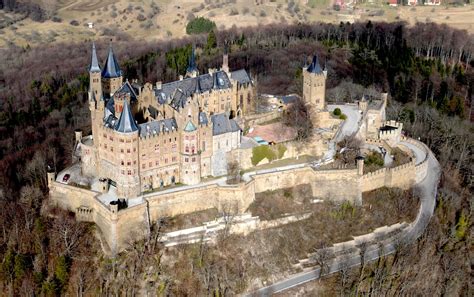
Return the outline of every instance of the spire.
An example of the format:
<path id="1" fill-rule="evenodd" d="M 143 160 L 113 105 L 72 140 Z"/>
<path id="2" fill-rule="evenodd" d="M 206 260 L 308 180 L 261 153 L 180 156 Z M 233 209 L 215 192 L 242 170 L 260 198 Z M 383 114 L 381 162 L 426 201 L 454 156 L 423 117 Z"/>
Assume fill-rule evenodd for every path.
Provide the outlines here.
<path id="1" fill-rule="evenodd" d="M 191 73 L 195 71 L 197 72 L 198 71 L 195 60 L 195 47 L 193 44 L 192 51 L 191 56 L 190 56 L 187 69 L 187 73 Z"/>
<path id="2" fill-rule="evenodd" d="M 312 62 L 307 69 L 308 72 L 318 74 L 324 73 L 323 72 L 319 63 L 319 60 L 316 54 L 315 56 L 314 54 Z"/>
<path id="3" fill-rule="evenodd" d="M 194 93 L 202 93 L 202 90 L 199 77 L 196 78 L 196 83 Z"/>
<path id="4" fill-rule="evenodd" d="M 97 56 L 96 51 L 95 43 L 93 41 L 92 48 L 91 65 L 90 64 L 89 72 L 99 72 L 101 71 Z"/>
<path id="5" fill-rule="evenodd" d="M 127 100 L 124 100 L 124 102 L 123 109 L 118 122 L 115 128 L 116 131 L 123 133 L 129 133 L 133 132 L 138 131 L 138 128 L 135 122 L 132 114 L 130 108 L 129 104 Z"/>
<path id="6" fill-rule="evenodd" d="M 211 88 L 215 89 L 219 89 L 218 79 L 217 76 L 217 72 L 216 72 L 214 73 L 213 74 L 213 87 Z"/>
<path id="7" fill-rule="evenodd" d="M 105 63 L 104 68 L 102 71 L 102 77 L 107 78 L 114 78 L 122 76 L 122 72 L 121 71 L 118 63 L 113 52 L 112 45 L 110 45 L 108 54 L 107 59 Z"/>

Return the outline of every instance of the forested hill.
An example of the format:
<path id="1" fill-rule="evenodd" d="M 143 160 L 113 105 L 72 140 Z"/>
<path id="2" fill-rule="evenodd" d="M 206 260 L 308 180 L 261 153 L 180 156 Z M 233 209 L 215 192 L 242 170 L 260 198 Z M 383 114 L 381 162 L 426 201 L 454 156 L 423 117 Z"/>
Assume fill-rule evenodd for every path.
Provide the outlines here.
<path id="1" fill-rule="evenodd" d="M 352 24 L 278 25 L 225 30 L 191 38 L 152 43 L 121 38 L 114 42 L 114 49 L 127 78 L 136 78 L 143 82 L 170 81 L 184 74 L 192 42 L 197 45 L 198 67 L 201 71 L 220 66 L 224 42 L 230 45 L 230 68 L 246 68 L 254 76 L 259 92 L 283 94 L 293 92 L 301 93 L 302 81 L 301 68 L 310 55 L 317 53 L 329 71 L 327 99 L 334 101 L 358 100 L 362 94 L 373 90 L 390 92 L 389 113 L 404 123 L 409 133 L 422 139 L 433 149 L 445 170 L 447 179 L 443 179 L 449 201 L 456 201 L 455 205 L 445 205 L 447 227 L 439 232 L 456 229 L 460 218 L 466 220 L 469 195 L 472 195 L 472 168 L 473 126 L 469 121 L 473 92 L 474 74 L 472 56 L 474 49 L 474 37 L 465 32 L 434 24 L 421 24 L 408 28 L 402 23 L 369 23 Z M 17 293 L 27 281 L 36 293 L 46 288 L 58 293 L 71 289 L 68 282 L 75 276 L 77 259 L 89 253 L 96 255 L 101 253 L 97 246 L 85 248 L 86 240 L 76 241 L 74 247 L 65 248 L 54 231 L 67 218 L 45 224 L 39 213 L 46 189 L 46 163 L 61 171 L 70 161 L 74 137 L 74 129 L 90 130 L 87 102 L 88 77 L 87 70 L 90 55 L 91 41 L 77 44 L 62 44 L 31 48 L 10 48 L 2 51 L 0 60 L 0 197 L 4 206 L 0 219 L 3 230 L 0 234 L 0 252 L 4 259 L 9 259 L 0 272 L 2 284 Z M 100 57 L 103 64 L 108 42 L 96 41 Z M 92 257 L 86 265 L 100 265 Z M 89 233 L 80 229 L 79 239 Z M 17 259 L 19 272 L 14 271 Z"/>

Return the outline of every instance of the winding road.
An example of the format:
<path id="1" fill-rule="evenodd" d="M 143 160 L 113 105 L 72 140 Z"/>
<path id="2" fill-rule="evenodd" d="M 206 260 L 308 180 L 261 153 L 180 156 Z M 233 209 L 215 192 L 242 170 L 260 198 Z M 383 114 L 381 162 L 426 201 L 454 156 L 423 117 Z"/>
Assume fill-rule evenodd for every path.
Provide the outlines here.
<path id="1" fill-rule="evenodd" d="M 413 222 L 396 237 L 382 243 L 382 248 L 379 244 L 375 244 L 368 247 L 364 255 L 364 261 L 370 261 L 395 252 L 399 242 L 411 242 L 417 239 L 424 231 L 434 211 L 437 193 L 437 187 L 440 175 L 440 167 L 438 162 L 430 150 L 428 158 L 428 169 L 427 176 L 415 186 L 421 199 L 421 205 L 416 220 Z M 266 287 L 260 289 L 247 296 L 269 296 L 275 293 L 281 292 L 319 278 L 321 269 L 317 267 L 312 270 L 292 275 L 283 280 Z M 330 262 L 328 271 L 323 274 L 323 276 L 337 272 L 348 267 L 358 266 L 361 262 L 361 258 L 358 251 L 342 257 L 337 257 Z M 413 144 L 406 142 L 401 142 L 401 144 L 406 146 L 412 150 L 416 158 L 416 164 L 421 163 L 426 157 L 425 152 Z"/>

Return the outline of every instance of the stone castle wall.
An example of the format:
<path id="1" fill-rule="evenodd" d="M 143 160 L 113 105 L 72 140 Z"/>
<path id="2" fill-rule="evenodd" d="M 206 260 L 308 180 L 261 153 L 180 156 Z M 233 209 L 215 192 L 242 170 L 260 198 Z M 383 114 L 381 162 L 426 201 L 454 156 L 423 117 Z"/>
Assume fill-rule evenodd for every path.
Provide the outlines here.
<path id="1" fill-rule="evenodd" d="M 115 212 L 98 200 L 100 193 L 93 191 L 74 187 L 54 181 L 50 181 L 50 200 L 52 204 L 76 213 L 77 219 L 96 223 L 112 251 L 116 252 L 126 248 L 128 244 L 145 237 L 152 223 L 163 217 L 189 213 L 216 207 L 221 211 L 243 213 L 254 200 L 257 193 L 308 184 L 311 186 L 313 196 L 323 199 L 329 199 L 337 201 L 350 201 L 357 204 L 361 204 L 361 193 L 383 187 L 392 187 L 409 188 L 413 183 L 421 181 L 426 175 L 428 158 L 416 166 L 414 160 L 400 166 L 392 168 L 384 168 L 370 174 L 358 175 L 358 169 L 341 169 L 315 170 L 310 167 L 303 165 L 299 168 L 284 170 L 263 170 L 252 176 L 245 182 L 235 185 L 228 185 L 213 183 L 173 190 L 166 190 L 148 194 L 143 196 L 143 203 Z M 427 147 L 417 141 L 404 139 L 428 152 Z"/>

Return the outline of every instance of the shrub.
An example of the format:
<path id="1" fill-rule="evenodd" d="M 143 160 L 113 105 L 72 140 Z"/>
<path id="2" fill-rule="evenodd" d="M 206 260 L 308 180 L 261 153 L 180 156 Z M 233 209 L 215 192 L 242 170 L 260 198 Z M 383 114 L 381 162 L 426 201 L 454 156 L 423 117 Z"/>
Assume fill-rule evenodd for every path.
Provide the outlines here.
<path id="1" fill-rule="evenodd" d="M 233 8 L 230 10 L 230 11 L 229 15 L 232 16 L 240 14 L 239 13 L 237 9 Z"/>
<path id="2" fill-rule="evenodd" d="M 341 108 L 336 108 L 335 110 L 334 108 L 333 114 L 336 116 L 340 116 L 342 113 L 340 109 Z"/>
<path id="3" fill-rule="evenodd" d="M 203 17 L 199 17 L 192 20 L 187 24 L 186 29 L 186 33 L 190 35 L 193 34 L 209 33 L 211 31 L 216 28 L 216 26 L 215 22 Z"/>
<path id="4" fill-rule="evenodd" d="M 76 20 L 72 20 L 70 23 L 70 25 L 75 26 L 79 26 L 79 22 Z"/>
<path id="5" fill-rule="evenodd" d="M 267 14 L 266 13 L 264 10 L 261 10 L 259 15 L 261 16 L 259 17 L 266 17 Z"/>
<path id="6" fill-rule="evenodd" d="M 145 16 L 143 14 L 140 14 L 137 16 L 137 20 L 141 22 L 146 20 Z"/>
<path id="7" fill-rule="evenodd" d="M 344 114 L 341 114 L 339 117 L 339 119 L 344 120 L 348 119 L 346 118 L 348 117 Z"/>
<path id="8" fill-rule="evenodd" d="M 371 153 L 367 155 L 365 159 L 364 164 L 368 166 L 371 165 L 382 166 L 384 165 L 384 161 L 380 153 L 372 152 Z"/>
<path id="9" fill-rule="evenodd" d="M 253 148 L 252 153 L 251 161 L 254 166 L 255 166 L 261 161 L 266 158 L 270 161 L 272 161 L 276 159 L 276 155 L 274 151 L 267 145 L 262 145 Z"/>

